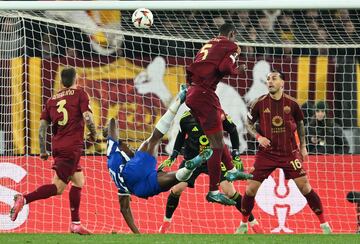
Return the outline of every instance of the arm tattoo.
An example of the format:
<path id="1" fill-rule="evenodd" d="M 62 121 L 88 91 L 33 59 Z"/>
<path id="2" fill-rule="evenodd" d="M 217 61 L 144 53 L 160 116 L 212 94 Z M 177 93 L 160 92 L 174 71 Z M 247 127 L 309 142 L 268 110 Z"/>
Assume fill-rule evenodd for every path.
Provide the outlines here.
<path id="1" fill-rule="evenodd" d="M 255 139 L 256 137 L 256 136 L 258 133 L 256 129 L 254 124 L 248 119 L 246 123 L 246 127 L 250 135 L 254 137 Z"/>
<path id="2" fill-rule="evenodd" d="M 301 147 L 306 145 L 305 134 L 305 129 L 304 125 L 303 120 L 297 122 L 297 132 L 299 137 L 300 143 L 300 145 Z"/>
<path id="3" fill-rule="evenodd" d="M 88 129 L 92 135 L 96 135 L 95 122 L 94 124 L 93 116 L 91 112 L 87 111 L 88 112 L 84 112 L 83 116 L 85 120 L 86 125 Z"/>
<path id="4" fill-rule="evenodd" d="M 39 141 L 40 149 L 40 153 L 46 153 L 46 134 L 48 126 L 48 122 L 46 120 L 42 120 L 40 121 L 39 134 Z"/>

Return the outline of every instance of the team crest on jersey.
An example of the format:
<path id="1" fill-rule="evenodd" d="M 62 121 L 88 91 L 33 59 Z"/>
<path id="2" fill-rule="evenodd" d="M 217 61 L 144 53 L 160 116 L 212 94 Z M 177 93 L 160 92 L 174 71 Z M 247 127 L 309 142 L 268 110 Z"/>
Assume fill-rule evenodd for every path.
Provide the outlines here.
<path id="1" fill-rule="evenodd" d="M 289 114 L 291 112 L 291 108 L 289 106 L 285 106 L 284 108 L 284 112 L 287 114 Z"/>
<path id="2" fill-rule="evenodd" d="M 283 119 L 279 116 L 274 116 L 272 119 L 272 124 L 277 127 L 280 127 L 283 123 Z"/>
<path id="3" fill-rule="evenodd" d="M 263 112 L 266 113 L 270 113 L 271 112 L 269 108 L 266 108 L 266 110 L 265 108 Z"/>

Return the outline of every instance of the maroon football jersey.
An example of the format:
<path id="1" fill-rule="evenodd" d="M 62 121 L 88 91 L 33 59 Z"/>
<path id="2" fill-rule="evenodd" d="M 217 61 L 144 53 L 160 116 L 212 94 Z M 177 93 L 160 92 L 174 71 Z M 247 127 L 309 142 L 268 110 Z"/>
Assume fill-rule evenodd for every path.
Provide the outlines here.
<path id="1" fill-rule="evenodd" d="M 303 120 L 304 116 L 299 105 L 294 98 L 288 95 L 284 94 L 280 100 L 275 100 L 268 94 L 259 98 L 252 106 L 248 114 L 248 119 L 254 123 L 257 121 L 259 122 L 259 133 L 271 141 L 271 146 L 266 148 L 259 146 L 259 153 L 265 153 L 266 155 L 275 157 L 278 161 L 285 161 L 287 156 L 291 157 L 294 153 L 298 151 L 298 147 L 296 137 L 297 122 Z"/>
<path id="2" fill-rule="evenodd" d="M 84 126 L 83 113 L 87 111 L 91 111 L 89 104 L 89 98 L 86 92 L 80 88 L 75 89 L 68 88 L 61 90 L 47 101 L 46 105 L 41 115 L 41 119 L 52 123 L 53 129 L 52 148 L 66 148 L 81 147 L 83 146 L 84 130 Z"/>
<path id="3" fill-rule="evenodd" d="M 199 50 L 197 54 L 193 63 L 187 68 L 188 82 L 194 83 L 205 88 L 210 89 L 215 91 L 217 85 L 224 76 L 231 73 L 224 73 L 219 70 L 219 67 L 224 58 L 229 56 L 237 51 L 238 47 L 235 43 L 229 40 L 223 36 L 219 36 L 219 37 L 212 39 Z M 229 64 L 233 66 L 233 63 Z"/>

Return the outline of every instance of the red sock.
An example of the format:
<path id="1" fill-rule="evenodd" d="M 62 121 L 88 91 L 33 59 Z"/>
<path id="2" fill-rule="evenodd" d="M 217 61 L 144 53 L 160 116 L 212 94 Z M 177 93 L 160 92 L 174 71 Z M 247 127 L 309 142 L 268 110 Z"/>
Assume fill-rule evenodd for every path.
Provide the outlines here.
<path id="1" fill-rule="evenodd" d="M 222 161 L 224 164 L 227 170 L 230 170 L 234 168 L 234 166 L 232 162 L 232 158 L 229 151 L 228 147 L 225 144 L 224 146 L 222 156 Z"/>
<path id="2" fill-rule="evenodd" d="M 208 169 L 210 181 L 210 191 L 214 191 L 218 190 L 218 186 L 220 181 L 221 169 L 221 158 L 223 149 L 216 148 L 212 148 L 213 152 L 212 156 L 211 157 L 207 162 Z"/>
<path id="3" fill-rule="evenodd" d="M 24 195 L 27 205 L 28 204 L 32 202 L 40 199 L 44 199 L 48 198 L 57 194 L 57 188 L 55 184 L 49 184 L 47 185 L 43 185 L 38 188 L 34 191 L 28 194 Z"/>
<path id="4" fill-rule="evenodd" d="M 323 213 L 323 207 L 320 199 L 318 195 L 315 191 L 312 190 L 307 194 L 303 196 L 307 199 L 308 204 L 312 210 L 317 216 L 321 224 L 326 222 Z"/>
<path id="5" fill-rule="evenodd" d="M 254 206 L 255 198 L 254 196 L 248 196 L 245 192 L 243 199 L 242 198 L 241 210 L 242 216 L 243 214 L 242 222 L 248 222 L 248 219 L 251 213 Z"/>
<path id="6" fill-rule="evenodd" d="M 71 218 L 72 222 L 80 222 L 79 211 L 81 196 L 81 190 L 83 189 L 75 186 L 72 186 L 69 193 L 70 206 L 71 214 Z"/>

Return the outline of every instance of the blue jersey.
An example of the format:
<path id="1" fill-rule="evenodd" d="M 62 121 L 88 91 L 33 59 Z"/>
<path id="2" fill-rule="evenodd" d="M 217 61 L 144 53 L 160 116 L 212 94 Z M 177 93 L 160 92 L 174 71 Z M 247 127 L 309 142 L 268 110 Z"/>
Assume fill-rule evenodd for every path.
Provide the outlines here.
<path id="1" fill-rule="evenodd" d="M 158 174 L 156 168 L 157 161 L 153 156 L 146 152 L 141 151 L 137 151 L 131 159 L 119 148 L 119 143 L 111 138 L 108 138 L 107 147 L 108 167 L 110 175 L 118 189 L 120 195 L 128 195 L 133 194 L 142 198 L 147 198 L 158 194 L 163 191 L 159 185 L 157 178 Z"/>
<path id="2" fill-rule="evenodd" d="M 120 150 L 118 141 L 116 141 L 111 138 L 109 138 L 107 142 L 107 158 L 108 156 L 107 164 L 110 175 L 115 184 L 118 189 L 119 195 L 130 195 L 130 192 L 127 187 L 122 176 L 122 172 L 126 164 L 130 159 L 124 152 Z"/>

